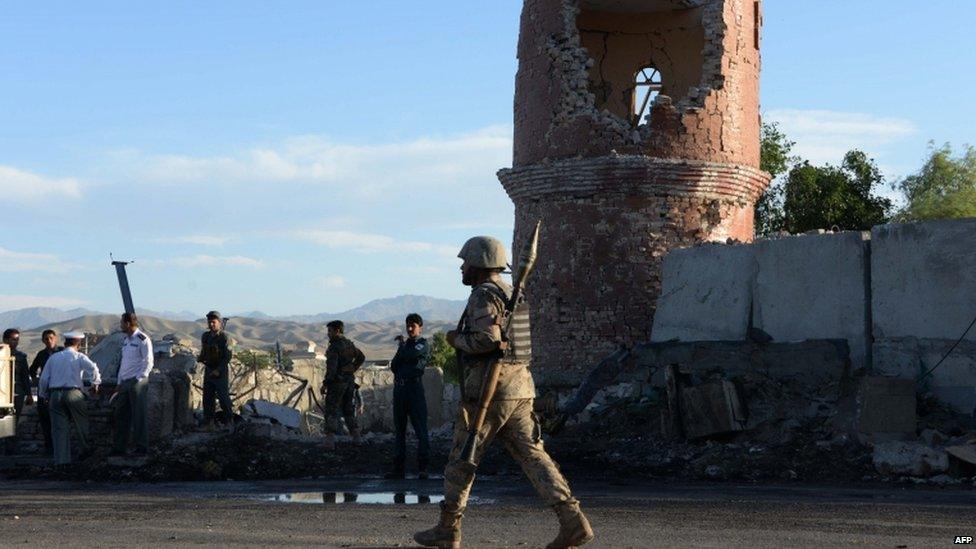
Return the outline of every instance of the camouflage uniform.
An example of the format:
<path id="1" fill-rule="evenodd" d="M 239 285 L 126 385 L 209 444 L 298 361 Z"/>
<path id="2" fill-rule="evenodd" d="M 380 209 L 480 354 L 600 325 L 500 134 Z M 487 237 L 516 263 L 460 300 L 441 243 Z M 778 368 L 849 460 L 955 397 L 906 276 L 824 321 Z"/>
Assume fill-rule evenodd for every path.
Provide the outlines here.
<path id="1" fill-rule="evenodd" d="M 324 408 L 325 417 L 324 430 L 327 435 L 334 434 L 337 427 L 336 423 L 340 410 L 347 427 L 354 436 L 358 433 L 358 424 L 356 416 L 356 406 L 355 395 L 357 387 L 355 383 L 354 374 L 365 361 L 365 355 L 347 338 L 341 335 L 331 340 L 326 352 L 326 375 L 323 384 L 323 390 L 326 394 Z"/>
<path id="2" fill-rule="evenodd" d="M 227 334 L 222 330 L 214 332 L 208 330 L 201 335 L 201 351 L 197 361 L 205 365 L 203 385 L 203 405 L 205 422 L 209 424 L 213 422 L 218 401 L 227 422 L 233 424 L 233 407 L 229 391 L 229 367 L 232 357 L 232 352 L 229 347 Z"/>

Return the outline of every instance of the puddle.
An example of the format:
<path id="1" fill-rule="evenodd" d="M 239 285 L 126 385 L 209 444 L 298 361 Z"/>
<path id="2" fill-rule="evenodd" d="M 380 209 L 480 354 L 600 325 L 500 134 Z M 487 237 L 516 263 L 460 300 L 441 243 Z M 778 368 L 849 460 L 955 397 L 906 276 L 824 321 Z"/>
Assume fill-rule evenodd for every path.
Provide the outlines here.
<path id="1" fill-rule="evenodd" d="M 263 501 L 287 503 L 322 504 L 358 504 L 387 505 L 400 504 L 411 505 L 440 503 L 444 499 L 443 495 L 435 494 L 420 494 L 413 492 L 382 492 L 368 493 L 346 492 L 293 492 L 295 493 L 274 494 L 258 496 L 254 498 Z"/>

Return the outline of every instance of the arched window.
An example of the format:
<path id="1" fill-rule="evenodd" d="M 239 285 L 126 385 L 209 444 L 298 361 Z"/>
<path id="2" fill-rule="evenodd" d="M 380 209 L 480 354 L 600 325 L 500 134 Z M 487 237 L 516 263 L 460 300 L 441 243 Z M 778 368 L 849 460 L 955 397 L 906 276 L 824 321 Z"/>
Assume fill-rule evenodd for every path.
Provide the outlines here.
<path id="1" fill-rule="evenodd" d="M 648 66 L 637 72 L 633 97 L 634 97 L 633 104 L 632 125 L 635 127 L 641 124 L 650 113 L 655 98 L 660 94 L 662 87 L 662 80 L 660 72 L 652 66 Z"/>

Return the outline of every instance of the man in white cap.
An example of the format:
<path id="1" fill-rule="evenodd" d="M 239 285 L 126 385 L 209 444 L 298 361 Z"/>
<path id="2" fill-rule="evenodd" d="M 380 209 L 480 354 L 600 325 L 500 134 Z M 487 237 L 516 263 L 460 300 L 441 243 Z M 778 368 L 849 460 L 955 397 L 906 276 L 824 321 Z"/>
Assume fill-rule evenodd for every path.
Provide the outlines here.
<path id="1" fill-rule="evenodd" d="M 72 331 L 64 334 L 66 349 L 51 356 L 46 364 L 40 379 L 38 391 L 40 397 L 48 400 L 50 408 L 55 465 L 64 465 L 71 462 L 70 441 L 70 423 L 75 424 L 81 449 L 81 460 L 91 454 L 87 404 L 83 391 L 85 378 L 89 380 L 92 386 L 92 393 L 96 395 L 101 381 L 98 366 L 78 350 L 85 337 L 84 332 Z"/>
<path id="2" fill-rule="evenodd" d="M 148 449 L 148 431 L 147 427 L 149 374 L 154 365 L 152 341 L 140 328 L 136 314 L 127 312 L 122 315 L 120 321 L 121 330 L 127 335 L 122 342 L 122 354 L 117 379 L 116 393 L 114 399 L 115 434 L 112 455 L 125 455 L 130 436 L 136 448 L 135 455 L 144 455 Z"/>

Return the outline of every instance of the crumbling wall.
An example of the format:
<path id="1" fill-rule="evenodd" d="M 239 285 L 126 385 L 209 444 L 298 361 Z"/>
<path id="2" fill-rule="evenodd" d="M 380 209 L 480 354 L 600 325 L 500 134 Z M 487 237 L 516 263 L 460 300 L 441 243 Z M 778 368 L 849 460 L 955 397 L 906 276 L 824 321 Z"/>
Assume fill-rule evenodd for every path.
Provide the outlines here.
<path id="1" fill-rule="evenodd" d="M 976 315 L 976 218 L 908 224 L 893 224 L 874 227 L 871 239 L 872 252 L 871 259 L 874 360 L 878 374 L 914 379 L 934 367 L 961 337 Z M 971 415 L 976 407 L 976 326 L 956 347 L 945 361 L 924 380 L 924 388 L 961 412 Z"/>
<path id="2" fill-rule="evenodd" d="M 752 245 L 706 245 L 672 252 L 664 259 L 664 291 L 655 315 L 652 341 L 717 341 L 750 337 L 748 327 L 758 328 L 777 341 L 838 338 L 848 341 L 855 374 L 867 370 L 878 375 L 915 380 L 937 364 L 955 344 L 955 349 L 919 387 L 968 415 L 976 408 L 976 327 L 961 341 L 957 341 L 976 316 L 976 243 L 976 219 L 875 226 L 870 235 L 858 232 L 797 236 L 760 241 Z"/>
<path id="3" fill-rule="evenodd" d="M 752 240 L 754 204 L 768 183 L 769 175 L 759 170 L 758 49 L 755 39 L 760 22 L 754 3 L 741 0 L 676 1 L 526 0 L 522 15 L 516 83 L 513 168 L 499 171 L 499 179 L 515 205 L 515 250 L 542 220 L 542 243 L 535 273 L 527 285 L 532 307 L 534 368 L 539 386 L 576 386 L 588 365 L 619 345 L 647 341 L 661 285 L 660 260 L 670 249 L 704 241 Z M 648 63 L 661 70 L 665 82 L 649 119 L 636 124 L 630 115 L 636 71 Z"/>

